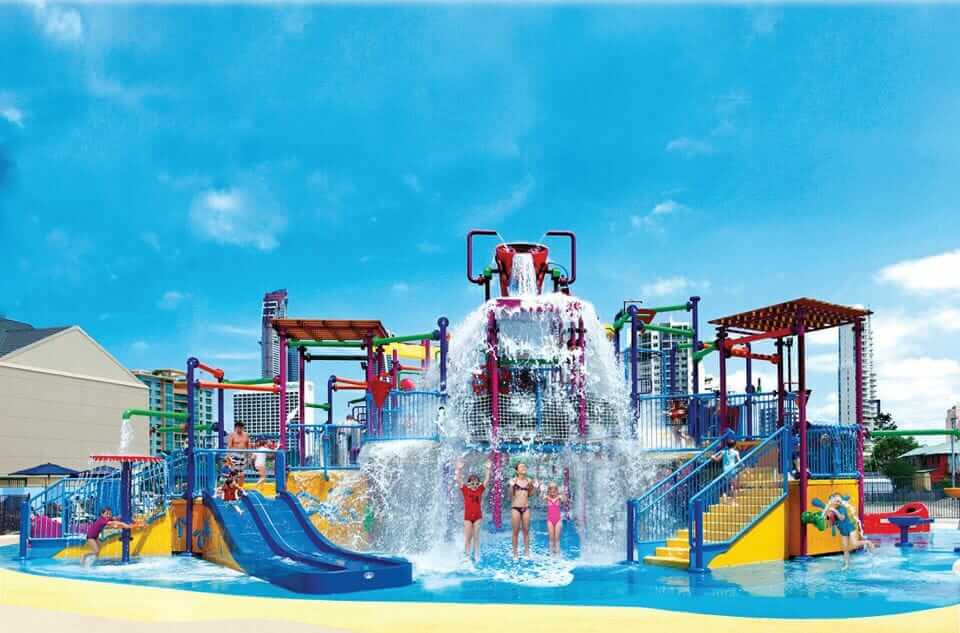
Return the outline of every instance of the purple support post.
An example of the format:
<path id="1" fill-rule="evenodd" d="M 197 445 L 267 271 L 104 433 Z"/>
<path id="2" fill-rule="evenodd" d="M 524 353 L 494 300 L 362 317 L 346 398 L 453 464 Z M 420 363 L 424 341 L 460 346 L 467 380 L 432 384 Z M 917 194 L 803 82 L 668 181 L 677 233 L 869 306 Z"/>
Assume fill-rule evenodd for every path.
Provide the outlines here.
<path id="1" fill-rule="evenodd" d="M 380 380 L 382 375 L 386 374 L 387 367 L 385 357 L 385 352 L 383 346 L 378 346 L 376 351 L 375 380 Z M 378 411 L 377 420 L 377 432 L 379 437 L 383 437 L 384 425 L 384 416 L 382 408 L 378 406 L 374 403 L 374 408 Z"/>
<path id="2" fill-rule="evenodd" d="M 858 482 L 859 518 L 863 522 L 865 505 L 864 498 L 864 441 L 865 429 L 863 419 L 863 375 L 862 346 L 863 318 L 858 318 L 853 325 L 854 343 L 855 387 L 856 392 L 855 399 L 855 418 L 857 426 L 857 444 L 856 465 L 859 477 Z"/>
<path id="3" fill-rule="evenodd" d="M 280 389 L 279 398 L 279 410 L 280 448 L 282 451 L 286 451 L 288 447 L 287 436 L 287 375 L 288 371 L 287 367 L 288 341 L 285 335 L 279 334 L 279 385 Z"/>
<path id="4" fill-rule="evenodd" d="M 299 371 L 298 394 L 299 398 L 298 407 L 298 415 L 299 429 L 298 436 L 299 466 L 302 467 L 306 466 L 306 460 L 305 456 L 306 448 L 305 411 L 306 413 L 305 392 L 305 373 L 306 367 L 304 347 L 298 347 L 298 367 Z"/>
<path id="5" fill-rule="evenodd" d="M 699 306 L 700 296 L 691 296 L 686 307 L 691 313 L 691 323 L 693 336 L 691 342 L 690 356 L 692 365 L 692 385 L 690 391 L 695 397 L 699 392 L 699 362 L 693 360 L 695 355 L 700 349 L 700 344 L 698 328 Z M 690 436 L 695 438 L 696 445 L 700 444 L 702 432 L 696 421 L 699 419 L 699 400 L 694 397 L 689 400 L 688 413 L 688 431 Z"/>
<path id="6" fill-rule="evenodd" d="M 784 343 L 782 338 L 777 338 L 775 343 L 776 347 L 776 352 L 778 357 L 777 368 L 777 399 L 778 427 L 784 426 L 785 422 L 785 397 L 784 382 L 783 353 Z"/>
<path id="7" fill-rule="evenodd" d="M 376 376 L 375 367 L 375 351 L 372 342 L 373 338 L 371 334 L 364 337 L 364 347 L 367 352 L 367 358 L 365 376 L 367 385 L 370 385 L 374 376 Z M 377 428 L 376 421 L 376 408 L 372 402 L 372 398 L 367 397 L 367 433 L 373 434 Z"/>
<path id="8" fill-rule="evenodd" d="M 717 332 L 716 346 L 719 357 L 719 405 L 718 409 L 719 419 L 719 435 L 722 436 L 728 425 L 727 402 L 727 369 L 726 362 L 728 354 L 725 343 L 727 336 L 726 328 L 720 327 Z"/>
<path id="9" fill-rule="evenodd" d="M 327 423 L 328 425 L 333 423 L 333 397 L 334 385 L 336 381 L 336 375 L 332 375 L 328 378 L 327 385 L 327 390 L 326 401 L 328 406 L 327 411 Z"/>
<path id="10" fill-rule="evenodd" d="M 491 510 L 493 522 L 496 529 L 502 528 L 503 483 L 502 462 L 499 450 L 499 375 L 497 355 L 497 343 L 498 343 L 496 318 L 494 313 L 491 309 L 488 313 L 487 336 L 487 366 L 488 388 L 491 400 L 491 445 L 492 449 L 491 458 L 495 466 L 495 473 L 492 490 L 491 499 L 492 506 Z"/>
<path id="11" fill-rule="evenodd" d="M 807 436 L 807 403 L 805 365 L 805 330 L 803 316 L 800 316 L 797 328 L 798 392 L 797 397 L 799 424 L 799 449 L 800 453 L 799 468 L 799 487 L 800 509 L 801 513 L 808 510 L 808 459 Z M 799 526 L 801 531 L 800 555 L 806 557 L 808 552 L 807 543 L 807 527 L 804 523 Z"/>
<path id="12" fill-rule="evenodd" d="M 392 353 L 391 358 L 391 380 L 393 389 L 399 389 L 399 369 L 400 363 L 397 349 L 395 348 Z"/>
<path id="13" fill-rule="evenodd" d="M 577 389 L 578 399 L 578 430 L 581 437 L 585 437 L 588 432 L 587 405 L 586 390 L 586 371 L 585 362 L 586 348 L 585 329 L 582 317 L 578 319 L 578 331 L 577 346 L 580 352 L 578 363 Z"/>
<path id="14" fill-rule="evenodd" d="M 678 354 L 677 343 L 672 343 L 669 352 L 670 365 L 669 380 L 669 395 L 673 395 L 678 392 L 677 387 L 677 370 Z"/>
<path id="15" fill-rule="evenodd" d="M 447 329 L 449 325 L 449 320 L 445 317 L 438 318 L 440 355 L 439 361 L 440 365 L 439 369 L 440 377 L 440 391 L 445 393 L 447 385 L 447 360 L 448 350 Z"/>
<path id="16" fill-rule="evenodd" d="M 638 349 L 637 351 L 638 336 L 637 307 L 632 305 L 627 308 L 630 315 L 630 337 L 629 342 L 630 348 L 630 385 L 632 417 L 635 435 L 640 430 L 637 428 L 639 404 L 638 383 Z"/>
<path id="17" fill-rule="evenodd" d="M 752 359 L 750 355 L 752 351 L 751 345 L 748 341 L 745 346 L 747 351 L 746 364 L 746 383 L 745 387 L 746 417 L 746 435 L 753 437 L 752 403 L 752 394 L 754 390 L 752 383 Z"/>
<path id="18" fill-rule="evenodd" d="M 422 341 L 422 345 L 424 352 L 424 358 L 421 364 L 421 367 L 425 376 L 428 371 L 430 366 L 431 344 L 429 339 Z"/>
<path id="19" fill-rule="evenodd" d="M 218 438 L 217 443 L 218 449 L 224 449 L 226 441 L 225 427 L 225 401 L 225 390 L 221 389 L 217 389 L 217 429 Z M 218 378 L 218 382 L 223 382 L 223 378 Z"/>
<path id="20" fill-rule="evenodd" d="M 187 468 L 187 483 L 184 497 L 186 506 L 185 511 L 185 525 L 184 532 L 186 536 L 186 551 L 188 555 L 193 553 L 193 500 L 196 483 L 196 466 L 194 456 L 194 437 L 195 401 L 196 390 L 195 379 L 195 370 L 199 363 L 198 358 L 192 357 L 187 360 L 187 417 L 185 425 L 187 436 L 187 448 L 186 452 Z"/>
<path id="21" fill-rule="evenodd" d="M 620 340 L 620 333 L 618 329 L 614 329 L 613 334 L 613 341 L 614 355 L 618 362 L 620 362 L 621 347 Z M 614 323 L 618 320 L 623 313 L 618 311 L 614 318 Z"/>

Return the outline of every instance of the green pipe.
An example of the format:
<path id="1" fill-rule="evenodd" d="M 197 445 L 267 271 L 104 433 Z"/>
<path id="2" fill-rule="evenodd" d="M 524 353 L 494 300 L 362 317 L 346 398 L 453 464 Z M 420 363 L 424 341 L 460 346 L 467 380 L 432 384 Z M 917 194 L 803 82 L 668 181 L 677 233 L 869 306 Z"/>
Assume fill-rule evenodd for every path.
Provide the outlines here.
<path id="1" fill-rule="evenodd" d="M 153 431 L 160 433 L 169 433 L 173 432 L 184 433 L 186 429 L 181 425 L 176 426 L 166 426 L 156 427 Z M 214 425 L 196 425 L 193 432 L 196 432 L 214 430 Z"/>
<path id="2" fill-rule="evenodd" d="M 692 348 L 693 344 L 691 343 L 682 343 L 676 346 L 680 350 L 687 350 Z M 706 350 L 708 349 L 712 351 L 715 344 L 708 342 L 702 342 L 702 349 Z"/>
<path id="3" fill-rule="evenodd" d="M 705 357 L 716 350 L 712 347 L 710 348 L 706 348 L 692 354 L 693 362 L 699 362 Z"/>
<path id="4" fill-rule="evenodd" d="M 952 436 L 956 438 L 960 438 L 960 429 L 926 429 L 924 430 L 892 430 L 874 431 L 870 433 L 872 438 L 892 437 L 913 436 Z"/>
<path id="5" fill-rule="evenodd" d="M 310 408 L 320 409 L 326 411 L 330 411 L 330 405 L 326 403 L 305 403 L 304 406 Z"/>
<path id="6" fill-rule="evenodd" d="M 174 419 L 182 421 L 186 421 L 187 417 L 187 413 L 183 412 L 137 409 L 127 409 L 122 414 L 122 420 L 128 420 L 133 416 L 157 417 Z"/>
<path id="7" fill-rule="evenodd" d="M 351 400 L 348 401 L 348 404 L 356 404 L 364 402 L 366 402 L 366 397 L 362 397 Z"/>
<path id="8" fill-rule="evenodd" d="M 621 315 L 618 319 L 616 319 L 612 325 L 615 331 L 619 331 L 631 318 L 629 313 L 625 313 Z"/>
<path id="9" fill-rule="evenodd" d="M 273 378 L 254 378 L 256 379 L 235 380 L 233 379 L 223 381 L 230 384 L 243 385 L 248 385 L 271 384 L 275 383 Z"/>
<path id="10" fill-rule="evenodd" d="M 688 329 L 657 325 L 644 325 L 642 330 L 648 330 L 668 334 L 690 338 L 693 338 L 694 334 L 692 330 Z"/>
<path id="11" fill-rule="evenodd" d="M 416 342 L 434 339 L 434 332 L 427 333 L 417 334 L 399 336 L 395 336 L 383 338 L 373 338 L 373 345 L 377 346 L 381 346 L 395 343 Z"/>
<path id="12" fill-rule="evenodd" d="M 672 312 L 681 311 L 685 311 L 688 309 L 688 305 L 686 303 L 680 304 L 666 306 L 662 306 L 653 308 L 646 308 L 647 310 L 651 310 L 655 313 Z"/>
<path id="13" fill-rule="evenodd" d="M 315 340 L 299 340 L 293 339 L 288 343 L 292 347 L 310 347 L 333 348 L 362 348 L 364 342 L 360 341 L 337 341 Z"/>

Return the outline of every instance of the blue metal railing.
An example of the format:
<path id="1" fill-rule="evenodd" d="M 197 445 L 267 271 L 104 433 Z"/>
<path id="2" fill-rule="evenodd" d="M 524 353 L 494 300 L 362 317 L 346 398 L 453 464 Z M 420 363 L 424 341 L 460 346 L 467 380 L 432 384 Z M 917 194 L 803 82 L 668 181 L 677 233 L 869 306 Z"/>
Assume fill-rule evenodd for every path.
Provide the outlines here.
<path id="1" fill-rule="evenodd" d="M 411 439 L 437 440 L 439 434 L 438 420 L 440 408 L 444 403 L 446 395 L 436 391 L 395 391 L 390 392 L 379 415 L 370 417 L 364 441 Z M 367 411 L 376 407 L 371 396 L 367 396 Z"/>
<path id="2" fill-rule="evenodd" d="M 699 436 L 703 438 L 717 438 L 723 429 L 728 428 L 733 430 L 737 437 L 763 438 L 772 435 L 778 429 L 778 397 L 776 392 L 755 392 L 753 393 L 735 393 L 727 395 L 727 419 L 725 424 L 720 418 L 719 407 L 719 398 L 717 394 L 698 394 L 698 415 L 695 423 Z M 785 426 L 790 426 L 796 417 L 795 394 L 789 392 L 785 397 Z"/>
<path id="3" fill-rule="evenodd" d="M 627 558 L 631 561 L 635 559 L 638 549 L 642 555 L 656 544 L 660 544 L 686 525 L 690 499 L 706 485 L 716 477 L 719 467 L 711 458 L 726 437 L 717 439 L 656 484 L 639 498 L 629 500 L 627 504 L 628 521 Z"/>
<path id="4" fill-rule="evenodd" d="M 808 469 L 812 478 L 836 478 L 859 477 L 857 465 L 858 427 L 854 425 L 824 424 L 809 424 L 807 438 Z"/>
<path id="5" fill-rule="evenodd" d="M 278 450 L 265 448 L 245 449 L 232 449 L 195 449 L 196 469 L 196 476 L 194 494 L 197 498 L 205 494 L 215 496 L 220 483 L 220 467 L 224 461 L 217 458 L 229 455 L 250 455 L 265 454 L 267 458 L 273 457 L 273 468 L 276 491 L 280 492 L 286 490 L 286 452 Z"/>
<path id="6" fill-rule="evenodd" d="M 303 427 L 305 439 L 305 452 L 304 459 L 291 466 L 290 470 L 355 470 L 359 468 L 359 454 L 366 430 L 364 425 L 307 424 Z M 300 425 L 293 425 L 295 433 L 299 433 Z"/>
<path id="7" fill-rule="evenodd" d="M 705 570 L 711 555 L 725 550 L 787 496 L 790 455 L 790 433 L 786 426 L 764 440 L 744 456 L 738 464 L 728 471 L 721 474 L 690 498 L 688 523 L 690 550 L 690 566 L 693 571 Z"/>

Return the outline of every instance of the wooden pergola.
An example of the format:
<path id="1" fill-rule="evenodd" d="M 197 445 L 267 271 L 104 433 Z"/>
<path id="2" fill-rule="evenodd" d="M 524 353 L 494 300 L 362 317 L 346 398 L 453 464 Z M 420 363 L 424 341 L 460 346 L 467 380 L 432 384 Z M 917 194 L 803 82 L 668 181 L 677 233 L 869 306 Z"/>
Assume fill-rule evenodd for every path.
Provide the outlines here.
<path id="1" fill-rule="evenodd" d="M 719 353 L 720 377 L 720 413 L 722 421 L 727 422 L 727 375 L 726 360 L 733 355 L 734 346 L 744 345 L 763 340 L 775 340 L 777 365 L 778 423 L 782 427 L 785 422 L 785 390 L 783 376 L 783 356 L 784 338 L 796 336 L 797 340 L 797 359 L 798 381 L 797 397 L 799 445 L 799 486 L 801 508 L 807 508 L 808 466 L 807 441 L 807 397 L 805 362 L 805 335 L 809 333 L 849 325 L 854 328 L 854 349 L 856 408 L 856 419 L 860 429 L 858 440 L 857 468 L 860 473 L 859 496 L 863 499 L 863 433 L 862 417 L 863 407 L 862 336 L 863 320 L 871 314 L 870 310 L 836 304 L 809 298 L 801 298 L 711 320 L 709 323 L 717 327 L 716 347 Z M 806 527 L 801 526 L 801 555 L 807 555 Z M 747 358 L 749 376 L 750 354 Z M 861 502 L 860 512 L 862 520 L 863 506 Z"/>
<path id="2" fill-rule="evenodd" d="M 272 323 L 274 328 L 280 336 L 295 340 L 326 341 L 362 341 L 368 337 L 387 337 L 387 331 L 380 320 L 343 320 L 321 319 L 288 319 L 274 319 Z"/>

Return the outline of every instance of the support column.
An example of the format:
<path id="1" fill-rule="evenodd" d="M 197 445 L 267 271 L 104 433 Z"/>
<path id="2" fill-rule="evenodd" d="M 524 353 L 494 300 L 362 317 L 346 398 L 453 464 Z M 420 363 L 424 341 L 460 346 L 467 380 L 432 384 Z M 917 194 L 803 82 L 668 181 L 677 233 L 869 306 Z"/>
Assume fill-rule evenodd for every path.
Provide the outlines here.
<path id="1" fill-rule="evenodd" d="M 132 523 L 132 508 L 131 497 L 132 479 L 131 475 L 132 465 L 128 460 L 121 462 L 121 475 L 120 479 L 121 495 L 121 521 L 128 524 Z M 121 563 L 130 563 L 130 553 L 131 529 L 123 529 L 121 533 Z"/>
<path id="2" fill-rule="evenodd" d="M 298 405 L 299 431 L 298 435 L 299 465 L 301 468 L 307 466 L 306 455 L 306 431 L 305 427 L 306 423 L 305 417 L 306 409 L 305 397 L 306 393 L 305 386 L 306 381 L 305 376 L 306 367 L 304 347 L 298 347 L 298 367 L 299 371 L 298 394 L 299 400 Z"/>
<path id="3" fill-rule="evenodd" d="M 497 342 L 498 344 L 496 316 L 491 309 L 488 313 L 487 334 L 487 365 L 488 391 L 490 395 L 491 427 L 490 431 L 491 459 L 495 467 L 495 475 L 490 498 L 492 506 L 491 513 L 495 529 L 502 528 L 503 482 L 502 454 L 499 449 L 499 376 Z"/>
<path id="4" fill-rule="evenodd" d="M 199 363 L 198 358 L 192 357 L 187 360 L 186 380 L 187 384 L 187 418 L 185 424 L 185 428 L 187 435 L 186 464 L 187 477 L 186 488 L 184 493 L 185 505 L 185 524 L 184 531 L 186 539 L 186 551 L 188 555 L 193 553 L 193 521 L 194 491 L 196 484 L 195 444 L 194 437 L 195 401 L 196 390 L 195 371 Z"/>
<path id="5" fill-rule="evenodd" d="M 801 513 L 807 510 L 808 504 L 808 459 L 807 436 L 807 404 L 805 366 L 805 331 L 803 319 L 801 316 L 797 330 L 798 368 L 798 390 L 797 399 L 800 437 L 799 446 L 800 455 L 799 464 L 799 492 Z M 800 555 L 807 556 L 807 526 L 801 523 L 800 528 L 801 532 Z"/>
<path id="6" fill-rule="evenodd" d="M 630 373 L 631 415 L 635 437 L 638 437 L 638 411 L 639 405 L 638 382 L 638 352 L 637 347 L 638 329 L 637 314 L 638 310 L 636 306 L 630 305 L 627 310 L 630 315 L 630 337 L 629 341 L 630 357 Z"/>
<path id="7" fill-rule="evenodd" d="M 785 422 L 785 392 L 783 364 L 784 360 L 783 353 L 784 343 L 782 338 L 777 338 L 775 343 L 776 347 L 776 352 L 778 356 L 777 369 L 777 422 L 778 428 L 784 426 Z"/>
<path id="8" fill-rule="evenodd" d="M 700 351 L 700 342 L 698 328 L 699 306 L 700 296 L 691 296 L 688 303 L 688 309 L 691 313 L 691 324 L 693 336 L 691 340 L 690 354 L 692 385 L 689 391 L 694 397 L 690 398 L 688 409 L 688 434 L 695 439 L 696 445 L 700 445 L 702 434 L 702 430 L 698 424 L 700 403 L 697 397 L 699 393 L 699 361 L 695 360 L 697 352 Z"/>
<path id="9" fill-rule="evenodd" d="M 440 366 L 439 370 L 440 376 L 440 391 L 446 394 L 447 382 L 447 362 L 448 350 L 447 329 L 449 325 L 449 321 L 446 317 L 442 317 L 438 319 L 439 335 L 440 356 L 439 360 Z"/>
<path id="10" fill-rule="evenodd" d="M 288 370 L 287 366 L 288 344 L 287 336 L 278 334 L 279 338 L 279 385 L 280 389 L 279 398 L 279 410 L 280 448 L 283 452 L 288 449 L 287 424 L 287 376 Z"/>
<path id="11" fill-rule="evenodd" d="M 863 318 L 858 318 L 853 325 L 854 345 L 855 402 L 855 422 L 857 426 L 857 443 L 856 466 L 858 474 L 859 517 L 862 523 L 864 516 L 865 503 L 864 496 L 864 446 L 865 430 L 863 416 L 863 350 L 862 346 Z"/>
<path id="12" fill-rule="evenodd" d="M 366 398 L 367 432 L 372 435 L 377 427 L 376 418 L 376 407 L 373 405 L 372 400 L 369 396 L 369 388 L 375 375 L 375 355 L 372 341 L 373 337 L 369 334 L 364 337 L 364 347 L 367 353 L 365 376 L 368 387 L 368 397 Z"/>
<path id="13" fill-rule="evenodd" d="M 225 389 L 217 389 L 217 445 L 218 449 L 224 449 L 226 444 L 225 423 Z M 218 382 L 223 382 L 223 378 L 218 378 Z"/>
<path id="14" fill-rule="evenodd" d="M 717 332 L 716 346 L 719 357 L 719 404 L 718 408 L 719 422 L 719 435 L 723 435 L 728 426 L 727 399 L 727 369 L 726 365 L 727 353 L 725 344 L 727 336 L 726 328 L 720 327 Z"/>
<path id="15" fill-rule="evenodd" d="M 745 429 L 748 436 L 753 436 L 753 423 L 752 396 L 754 389 L 752 382 L 752 357 L 751 359 L 752 349 L 750 342 L 745 345 L 747 351 L 746 364 L 746 386 L 745 384 L 746 422 Z"/>
<path id="16" fill-rule="evenodd" d="M 578 373 L 576 385 L 578 397 L 578 429 L 580 437 L 585 437 L 588 432 L 586 385 L 585 351 L 586 343 L 584 323 L 582 317 L 578 319 L 577 332 L 577 347 L 579 351 L 578 368 Z"/>

